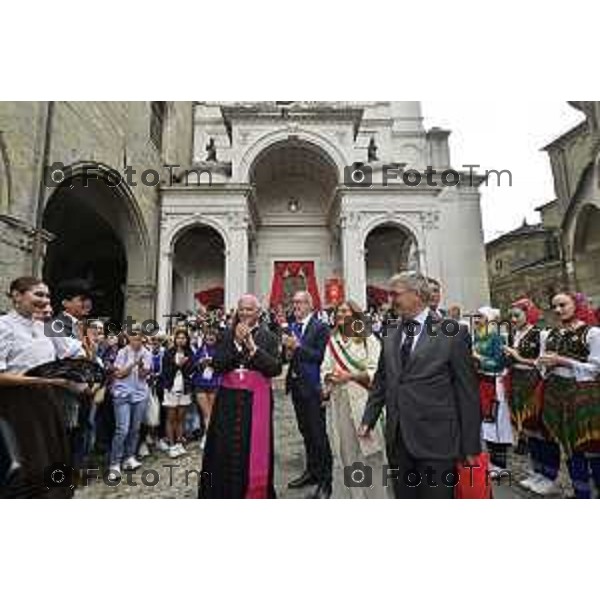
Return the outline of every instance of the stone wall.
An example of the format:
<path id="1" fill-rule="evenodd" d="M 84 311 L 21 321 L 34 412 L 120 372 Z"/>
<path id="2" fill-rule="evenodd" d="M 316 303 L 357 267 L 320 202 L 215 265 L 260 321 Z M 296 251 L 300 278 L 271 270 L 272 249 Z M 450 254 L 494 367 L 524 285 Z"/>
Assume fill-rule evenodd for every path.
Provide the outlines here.
<path id="1" fill-rule="evenodd" d="M 139 264 L 130 265 L 128 270 L 126 312 L 137 318 L 153 316 L 160 209 L 158 188 L 141 185 L 141 171 L 154 168 L 162 175 L 167 172 L 162 168 L 165 159 L 189 162 L 191 131 L 191 102 L 167 103 L 162 150 L 150 137 L 152 102 L 53 102 L 50 113 L 50 140 L 47 164 L 58 162 L 75 167 L 84 164 L 98 164 L 122 173 L 126 164 L 136 169 L 137 186 L 127 187 L 128 209 L 138 231 L 129 231 L 131 238 L 122 240 L 125 247 L 144 239 L 143 258 Z M 0 102 L 0 126 L 10 167 L 11 201 L 0 204 L 0 210 L 32 227 L 36 226 L 39 190 L 49 102 Z M 9 231 L 10 226 L 0 223 L 2 239 L 0 246 L 0 284 L 5 288 L 6 282 L 33 269 L 41 274 L 42 264 L 33 265 L 30 244 L 22 243 L 23 232 Z M 43 201 L 44 207 L 56 189 L 45 188 Z M 2 181 L 6 185 L 6 172 Z"/>

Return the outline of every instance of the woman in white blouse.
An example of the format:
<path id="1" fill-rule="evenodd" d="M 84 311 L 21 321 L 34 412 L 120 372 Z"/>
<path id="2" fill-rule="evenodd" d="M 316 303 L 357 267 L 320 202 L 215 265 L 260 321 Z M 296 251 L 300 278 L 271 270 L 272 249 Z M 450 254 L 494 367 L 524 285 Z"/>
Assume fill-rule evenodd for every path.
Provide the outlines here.
<path id="1" fill-rule="evenodd" d="M 58 385 L 63 387 L 68 385 L 67 381 L 60 379 L 51 379 L 28 376 L 24 374 L 32 368 L 56 359 L 55 347 L 51 338 L 45 335 L 43 323 L 39 320 L 49 306 L 49 294 L 48 287 L 39 278 L 23 276 L 10 283 L 9 294 L 13 304 L 13 310 L 0 318 L 0 386 Z"/>
<path id="2" fill-rule="evenodd" d="M 542 420 L 549 433 L 560 445 L 566 457 L 574 491 L 577 498 L 592 498 L 590 479 L 594 480 L 596 490 L 600 494 L 600 328 L 596 327 L 596 319 L 583 294 L 559 293 L 551 301 L 559 323 L 557 327 L 542 333 L 539 364 L 544 376 L 544 403 L 542 411 Z"/>
<path id="3" fill-rule="evenodd" d="M 70 464 L 71 459 L 64 420 L 64 389 L 71 385 L 67 380 L 26 376 L 26 371 L 56 359 L 55 346 L 51 338 L 45 335 L 43 319 L 49 305 L 48 287 L 41 280 L 31 277 L 21 277 L 11 283 L 9 293 L 14 309 L 0 318 L 0 413 L 0 420 L 5 421 L 10 435 L 5 436 L 3 445 L 5 452 L 0 454 L 0 465 L 9 468 L 0 468 L 0 497 L 11 498 L 67 498 L 72 496 L 72 488 L 68 486 L 54 486 L 46 480 L 44 474 L 48 466 L 55 464 Z"/>

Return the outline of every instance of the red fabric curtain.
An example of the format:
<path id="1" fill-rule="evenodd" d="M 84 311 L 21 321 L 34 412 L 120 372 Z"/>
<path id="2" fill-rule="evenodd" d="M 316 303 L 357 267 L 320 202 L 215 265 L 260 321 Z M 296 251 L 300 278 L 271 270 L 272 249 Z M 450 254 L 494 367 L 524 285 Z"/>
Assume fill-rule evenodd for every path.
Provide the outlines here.
<path id="1" fill-rule="evenodd" d="M 206 289 L 196 293 L 194 296 L 197 301 L 201 304 L 206 307 L 222 307 L 224 304 L 224 288 L 220 286 Z"/>
<path id="2" fill-rule="evenodd" d="M 368 285 L 367 288 L 367 301 L 369 306 L 373 305 L 379 307 L 383 304 L 387 303 L 389 299 L 389 292 L 382 288 L 376 286 Z"/>
<path id="3" fill-rule="evenodd" d="M 291 261 L 285 262 L 277 261 L 275 265 L 270 297 L 270 304 L 271 308 L 275 308 L 283 302 L 284 298 L 284 281 L 286 276 L 296 277 L 304 274 L 307 285 L 307 290 L 310 294 L 313 300 L 314 307 L 319 310 L 322 305 L 314 272 L 314 263 L 307 261 L 303 262 L 299 261 Z"/>
<path id="4" fill-rule="evenodd" d="M 283 262 L 276 262 L 274 272 L 270 297 L 270 306 L 274 308 L 283 303 L 284 295 L 284 279 L 287 267 L 287 263 Z"/>
<path id="5" fill-rule="evenodd" d="M 321 302 L 320 298 L 317 284 L 314 272 L 314 263 L 310 262 L 302 263 L 302 267 L 307 283 L 307 290 L 310 294 L 312 298 L 315 309 L 320 310 L 321 306 Z"/>

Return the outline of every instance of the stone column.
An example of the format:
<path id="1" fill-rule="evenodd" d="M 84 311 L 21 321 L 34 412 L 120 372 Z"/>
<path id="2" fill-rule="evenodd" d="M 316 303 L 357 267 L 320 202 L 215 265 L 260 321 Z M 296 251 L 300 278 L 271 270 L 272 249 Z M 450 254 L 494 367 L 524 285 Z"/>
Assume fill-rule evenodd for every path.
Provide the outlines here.
<path id="1" fill-rule="evenodd" d="M 178 164 L 185 168 L 192 164 L 193 136 L 193 103 L 190 101 L 175 101 L 169 103 L 169 109 L 167 113 L 167 120 L 165 124 L 164 139 L 164 156 L 166 164 Z"/>
<path id="2" fill-rule="evenodd" d="M 169 250 L 161 248 L 159 255 L 158 276 L 156 312 L 156 320 L 162 331 L 166 330 L 169 319 L 163 315 L 171 313 L 172 299 L 172 287 L 173 259 L 172 254 Z"/>
<path id="3" fill-rule="evenodd" d="M 235 308 L 240 296 L 248 291 L 248 217 L 244 214 L 238 213 L 231 216 L 231 223 L 229 226 L 229 245 L 225 251 L 225 309 Z"/>
<path id="4" fill-rule="evenodd" d="M 145 322 L 152 321 L 155 309 L 155 302 L 156 288 L 154 283 L 147 283 L 127 282 L 125 293 L 126 318 L 131 317 L 136 323 L 141 325 Z"/>
<path id="5" fill-rule="evenodd" d="M 366 309 L 366 270 L 363 233 L 359 225 L 360 218 L 358 213 L 352 211 L 344 212 L 340 217 L 340 224 L 344 281 L 346 298 L 351 298 L 358 302 L 360 306 Z"/>
<path id="6" fill-rule="evenodd" d="M 455 201 L 447 206 L 454 213 L 444 233 L 449 241 L 444 247 L 444 256 L 447 269 L 452 273 L 449 278 L 448 289 L 453 291 L 453 300 L 461 305 L 464 311 L 475 311 L 478 307 L 490 303 L 489 290 L 486 258 L 482 224 L 479 192 L 473 187 L 458 188 L 459 193 Z"/>

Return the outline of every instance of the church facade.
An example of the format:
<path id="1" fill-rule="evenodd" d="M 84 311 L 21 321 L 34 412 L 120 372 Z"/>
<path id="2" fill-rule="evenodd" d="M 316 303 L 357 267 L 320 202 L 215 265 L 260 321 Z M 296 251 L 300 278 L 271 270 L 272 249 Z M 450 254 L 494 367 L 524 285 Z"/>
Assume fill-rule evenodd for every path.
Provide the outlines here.
<path id="1" fill-rule="evenodd" d="M 279 102 L 235 103 L 199 102 L 194 108 L 194 173 L 189 173 L 162 191 L 157 316 L 188 307 L 197 289 L 215 290 L 224 281 L 224 302 L 229 308 L 245 289 L 257 294 L 266 305 L 279 302 L 286 277 L 302 277 L 321 303 L 328 280 L 343 281 L 345 295 L 365 306 L 375 300 L 392 274 L 404 269 L 418 269 L 443 282 L 445 301 L 472 310 L 489 300 L 478 187 L 482 180 L 462 174 L 459 185 L 443 185 L 440 173 L 451 169 L 447 130 L 424 130 L 420 102 Z M 438 173 L 416 184 L 416 175 L 406 183 L 399 174 L 414 170 L 422 174 L 431 166 Z M 200 264 L 193 248 L 202 248 Z"/>
<path id="2" fill-rule="evenodd" d="M 285 302 L 296 288 L 308 288 L 318 304 L 326 304 L 330 283 L 364 306 L 382 301 L 388 277 L 401 269 L 418 269 L 444 283 L 444 304 L 457 303 L 470 311 L 489 300 L 479 194 L 480 177 L 460 171 L 460 180 L 444 184 L 442 173 L 451 170 L 447 130 L 424 128 L 420 102 L 357 102 L 46 102 L 0 103 L 0 261 L 3 288 L 11 278 L 30 272 L 43 275 L 52 287 L 66 277 L 86 277 L 97 293 L 97 314 L 121 319 L 127 314 L 138 320 L 153 318 L 164 324 L 169 314 L 194 310 L 198 301 L 232 308 L 241 292 L 254 291 L 266 305 Z M 57 185 L 48 185 L 45 176 L 50 165 L 61 164 L 66 176 Z M 138 173 L 134 181 L 112 176 L 129 168 Z M 158 172 L 160 177 L 139 181 L 143 170 Z M 437 174 L 425 177 L 428 167 Z"/>

